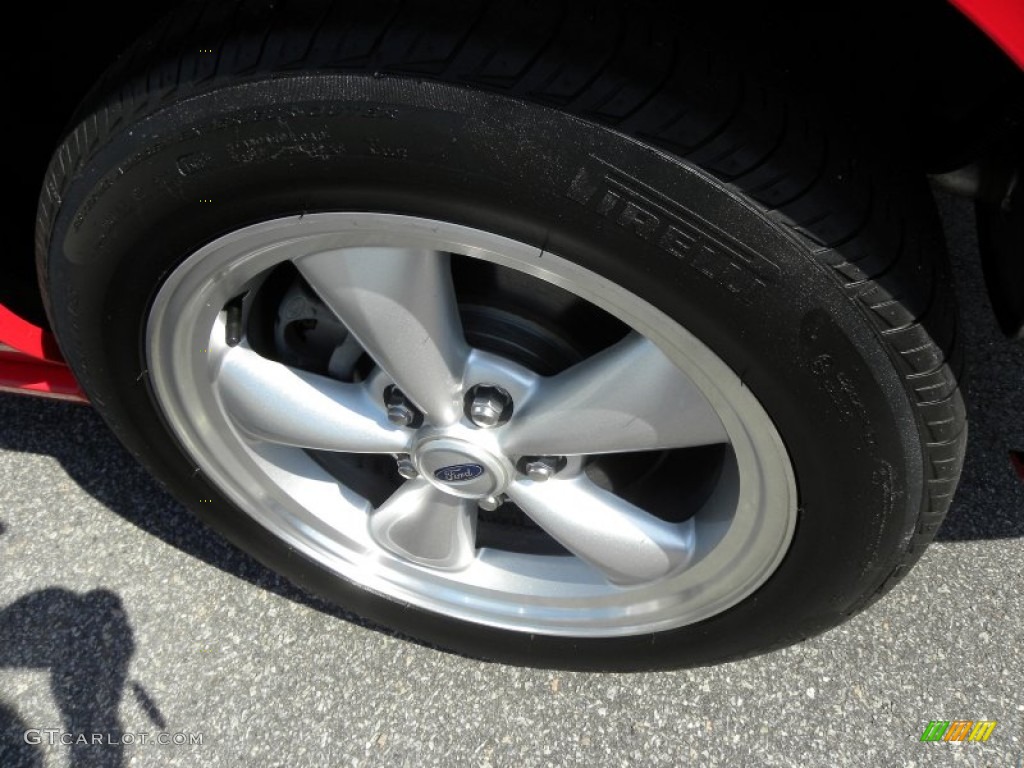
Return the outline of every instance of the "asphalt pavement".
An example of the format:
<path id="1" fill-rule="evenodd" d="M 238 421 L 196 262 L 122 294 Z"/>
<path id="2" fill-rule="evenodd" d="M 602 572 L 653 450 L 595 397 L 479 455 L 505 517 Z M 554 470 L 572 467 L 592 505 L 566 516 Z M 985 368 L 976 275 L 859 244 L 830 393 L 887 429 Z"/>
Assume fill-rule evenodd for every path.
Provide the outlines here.
<path id="1" fill-rule="evenodd" d="M 1024 448 L 1024 347 L 999 336 L 977 271 L 971 205 L 944 197 L 942 204 L 966 317 L 971 433 L 966 469 L 954 507 L 935 544 L 894 592 L 845 625 L 793 648 L 714 668 L 631 675 L 552 672 L 473 661 L 404 641 L 303 594 L 202 527 L 138 467 L 89 408 L 0 394 L 0 766 L 471 766 L 944 766 L 1024 766 L 1024 483 L 1012 471 L 1007 452 Z M 998 723 L 985 743 L 920 742 L 921 731 L 933 720 L 994 720 Z M 76 732 L 116 732 L 129 744 L 61 744 Z"/>

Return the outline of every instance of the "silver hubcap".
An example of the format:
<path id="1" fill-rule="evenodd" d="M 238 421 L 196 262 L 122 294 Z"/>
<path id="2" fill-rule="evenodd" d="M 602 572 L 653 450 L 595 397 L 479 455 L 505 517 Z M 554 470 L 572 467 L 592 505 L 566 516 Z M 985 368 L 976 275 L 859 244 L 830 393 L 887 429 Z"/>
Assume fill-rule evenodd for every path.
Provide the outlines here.
<path id="1" fill-rule="evenodd" d="M 156 396 L 170 424 L 199 467 L 230 497 L 267 529 L 337 575 L 396 600 L 478 623 L 526 632 L 595 637 L 633 634 L 683 626 L 727 609 L 755 591 L 775 570 L 789 546 L 796 518 L 796 485 L 782 442 L 765 411 L 729 368 L 702 343 L 651 304 L 576 264 L 516 241 L 449 223 L 386 214 L 338 213 L 276 219 L 228 234 L 193 254 L 170 275 L 153 304 L 148 327 L 149 368 Z M 623 339 L 553 376 L 542 376 L 507 358 L 472 347 L 464 335 L 451 269 L 452 256 L 481 260 L 528 274 L 571 292 L 622 321 L 630 330 Z M 348 334 L 331 359 L 350 356 L 353 345 L 372 361 L 367 375 L 349 381 L 293 367 L 259 353 L 237 326 L 239 296 L 245 319 L 258 310 L 251 301 L 272 269 L 290 261 Z M 673 523 L 595 482 L 586 469 L 596 456 L 724 445 L 721 471 L 697 508 Z M 479 510 L 494 510 L 508 499 L 570 554 L 537 554 L 478 544 Z M 376 505 L 312 459 L 312 451 L 392 456 L 403 483 Z"/>

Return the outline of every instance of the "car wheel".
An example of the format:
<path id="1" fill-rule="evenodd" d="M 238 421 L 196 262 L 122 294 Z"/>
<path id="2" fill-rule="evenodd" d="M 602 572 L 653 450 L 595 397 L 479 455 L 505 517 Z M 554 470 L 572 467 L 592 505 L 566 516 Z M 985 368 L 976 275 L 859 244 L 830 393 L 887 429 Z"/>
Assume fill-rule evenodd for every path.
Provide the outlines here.
<path id="1" fill-rule="evenodd" d="M 647 44 L 623 42 L 610 59 L 598 45 L 628 10 L 626 3 L 580 18 L 526 5 L 450 10 L 306 14 L 268 4 L 228 18 L 213 6 L 181 10 L 117 66 L 91 96 L 51 163 L 39 211 L 39 262 L 51 320 L 66 357 L 93 403 L 121 440 L 183 503 L 227 537 L 300 585 L 402 633 L 473 656 L 559 667 L 637 669 L 709 663 L 765 651 L 823 631 L 867 605 L 904 575 L 943 520 L 959 472 L 966 430 L 954 369 L 955 305 L 934 209 L 926 188 L 799 101 L 750 77 L 751 63 L 708 68 L 715 47 L 665 19 L 647 20 Z"/>

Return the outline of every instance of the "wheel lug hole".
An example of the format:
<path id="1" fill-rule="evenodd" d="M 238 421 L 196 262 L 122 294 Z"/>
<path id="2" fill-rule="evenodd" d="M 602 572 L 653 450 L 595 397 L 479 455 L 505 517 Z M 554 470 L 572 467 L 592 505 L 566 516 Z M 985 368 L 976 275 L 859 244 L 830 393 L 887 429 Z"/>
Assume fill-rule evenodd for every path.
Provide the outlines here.
<path id="1" fill-rule="evenodd" d="M 470 388 L 467 392 L 465 398 L 465 412 L 470 421 L 476 426 L 482 428 L 494 428 L 507 422 L 511 417 L 513 410 L 513 403 L 512 398 L 506 390 L 494 384 L 480 384 Z"/>
<path id="2" fill-rule="evenodd" d="M 535 482 L 543 482 L 552 478 L 566 466 L 568 460 L 563 456 L 534 456 L 521 458 L 517 464 L 517 469 L 531 480 Z"/>
<path id="3" fill-rule="evenodd" d="M 387 417 L 390 422 L 398 426 L 416 428 L 423 424 L 423 416 L 415 406 L 398 388 L 392 385 L 385 390 L 383 399 L 387 410 Z"/>

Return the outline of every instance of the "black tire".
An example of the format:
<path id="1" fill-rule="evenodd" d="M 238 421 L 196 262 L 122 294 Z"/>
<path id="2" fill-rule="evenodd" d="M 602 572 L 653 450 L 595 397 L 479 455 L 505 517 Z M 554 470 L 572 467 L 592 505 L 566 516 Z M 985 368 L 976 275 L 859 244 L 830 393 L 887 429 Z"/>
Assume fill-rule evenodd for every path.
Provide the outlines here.
<path id="1" fill-rule="evenodd" d="M 56 152 L 46 178 L 38 218 L 38 262 L 48 311 L 64 354 L 92 402 L 119 438 L 186 506 L 225 536 L 295 582 L 376 621 L 437 645 L 480 657 L 555 667 L 637 669 L 715 663 L 787 645 L 830 628 L 871 603 L 905 575 L 933 537 L 949 507 L 966 446 L 965 412 L 957 385 L 956 308 L 937 217 L 924 180 L 902 173 L 882 148 L 859 146 L 837 121 L 758 79 L 759 64 L 720 54 L 665 11 L 636 13 L 628 3 L 597 4 L 586 12 L 528 3 L 378 4 L 189 4 L 126 55 L 82 107 L 75 127 Z M 788 555 L 768 582 L 740 604 L 705 621 L 650 635 L 585 640 L 493 630 L 397 604 L 320 569 L 264 530 L 208 482 L 166 427 L 146 376 L 144 331 L 150 305 L 166 274 L 203 244 L 236 228 L 288 214 L 335 210 L 375 210 L 444 219 L 540 245 L 617 282 L 677 319 L 739 373 L 780 429 L 796 471 L 801 513 Z M 599 193 L 614 175 L 620 207 L 602 209 Z M 685 220 L 694 247 L 673 240 L 666 227 Z"/>

